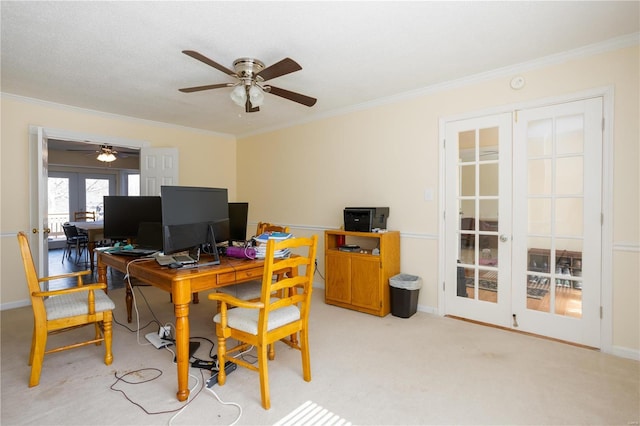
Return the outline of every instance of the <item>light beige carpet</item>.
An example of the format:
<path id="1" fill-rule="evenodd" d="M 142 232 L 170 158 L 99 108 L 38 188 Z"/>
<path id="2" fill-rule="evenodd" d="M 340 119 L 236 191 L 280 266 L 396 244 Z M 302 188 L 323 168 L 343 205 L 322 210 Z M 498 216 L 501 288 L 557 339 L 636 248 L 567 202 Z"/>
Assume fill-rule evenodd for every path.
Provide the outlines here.
<path id="1" fill-rule="evenodd" d="M 29 368 L 27 364 L 32 324 L 30 307 L 1 312 L 1 425 L 232 425 L 271 425 L 281 420 L 309 400 L 351 423 L 361 425 L 460 424 L 614 424 L 625 425 L 640 421 L 640 369 L 638 362 L 568 345 L 419 312 L 410 318 L 378 317 L 326 305 L 321 290 L 314 292 L 310 333 L 312 382 L 302 380 L 299 352 L 278 344 L 276 358 L 269 363 L 271 410 L 261 409 L 258 374 L 241 368 L 229 375 L 225 386 L 214 385 L 211 392 L 201 385 L 209 376 L 202 370 L 192 369 L 192 396 L 187 406 L 176 400 L 176 371 L 171 351 L 150 347 L 143 335 L 158 328 L 154 323 L 138 334 L 120 325 L 114 324 L 114 363 L 108 367 L 103 364 L 103 348 L 92 346 L 46 356 L 39 387 L 28 388 Z M 136 298 L 142 327 L 156 318 L 163 324 L 173 322 L 173 307 L 167 294 L 151 287 L 137 287 Z M 201 293 L 199 305 L 191 305 L 191 336 L 202 343 L 195 356 L 207 360 L 214 335 L 212 320 L 216 306 Z M 123 324 L 126 320 L 123 288 L 109 292 L 116 304 L 115 318 Z M 51 342 L 66 337 L 53 335 Z"/>

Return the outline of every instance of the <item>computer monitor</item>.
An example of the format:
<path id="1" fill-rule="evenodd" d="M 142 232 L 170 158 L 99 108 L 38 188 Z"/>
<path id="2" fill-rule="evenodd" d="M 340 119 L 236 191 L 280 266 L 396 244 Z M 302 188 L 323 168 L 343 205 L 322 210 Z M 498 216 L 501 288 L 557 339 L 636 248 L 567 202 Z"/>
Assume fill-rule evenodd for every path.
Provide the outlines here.
<path id="1" fill-rule="evenodd" d="M 229 239 L 230 243 L 235 242 L 245 242 L 247 237 L 248 203 L 246 202 L 229 202 L 229 226 L 230 230 L 229 235 Z"/>
<path id="2" fill-rule="evenodd" d="M 193 248 L 199 246 L 216 245 L 229 240 L 229 220 L 228 195 L 227 188 L 188 187 L 183 186 L 161 186 L 162 219 L 163 227 L 163 251 L 168 254 Z"/>
<path id="3" fill-rule="evenodd" d="M 104 196 L 104 237 L 115 240 L 134 239 L 137 237 L 140 224 L 144 222 L 159 223 L 162 221 L 162 217 L 161 198 L 157 196 Z"/>
<path id="4" fill-rule="evenodd" d="M 213 254 L 217 254 L 217 250 L 215 247 L 215 237 L 211 221 L 177 225 L 163 225 L 163 250 L 164 254 L 171 254 L 186 251 L 192 252 L 196 250 L 200 250 L 205 253 Z"/>

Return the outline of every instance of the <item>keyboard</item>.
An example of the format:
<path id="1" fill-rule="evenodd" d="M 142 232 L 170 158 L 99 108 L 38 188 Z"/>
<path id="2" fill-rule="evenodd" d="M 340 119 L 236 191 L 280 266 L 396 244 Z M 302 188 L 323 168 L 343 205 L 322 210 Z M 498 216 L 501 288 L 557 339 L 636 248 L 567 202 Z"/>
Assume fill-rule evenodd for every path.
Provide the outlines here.
<path id="1" fill-rule="evenodd" d="M 141 257 L 148 256 L 152 255 L 157 252 L 157 250 L 147 249 L 124 249 L 120 250 L 110 251 L 111 254 L 127 256 L 134 257 Z"/>

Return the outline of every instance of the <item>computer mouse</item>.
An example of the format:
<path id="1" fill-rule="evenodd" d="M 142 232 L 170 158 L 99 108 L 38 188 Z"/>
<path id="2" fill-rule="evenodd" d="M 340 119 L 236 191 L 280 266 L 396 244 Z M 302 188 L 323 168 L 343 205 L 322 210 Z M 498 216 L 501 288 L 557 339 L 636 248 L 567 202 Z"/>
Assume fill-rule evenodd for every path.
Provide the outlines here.
<path id="1" fill-rule="evenodd" d="M 180 263 L 175 262 L 168 265 L 169 268 L 174 269 L 182 268 L 184 266 Z"/>

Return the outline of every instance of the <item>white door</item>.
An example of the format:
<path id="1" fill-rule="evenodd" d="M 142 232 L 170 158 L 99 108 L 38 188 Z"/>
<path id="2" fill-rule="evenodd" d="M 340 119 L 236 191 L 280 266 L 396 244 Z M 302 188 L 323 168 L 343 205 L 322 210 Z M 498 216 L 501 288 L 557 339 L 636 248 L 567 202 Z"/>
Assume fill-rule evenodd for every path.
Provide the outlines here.
<path id="1" fill-rule="evenodd" d="M 29 142 L 30 156 L 30 215 L 31 235 L 30 244 L 35 265 L 39 276 L 48 276 L 48 238 L 50 230 L 48 220 L 47 196 L 48 174 L 48 152 L 47 148 L 48 138 L 46 131 L 41 127 L 30 128 L 30 138 Z"/>
<path id="2" fill-rule="evenodd" d="M 446 235 L 445 250 L 446 274 L 445 307 L 447 314 L 504 326 L 508 326 L 511 303 L 510 277 L 511 273 L 511 152 L 512 140 L 511 112 L 491 116 L 446 123 L 446 202 L 445 211 Z"/>
<path id="3" fill-rule="evenodd" d="M 145 147 L 141 149 L 140 164 L 140 184 L 141 186 L 140 195 L 147 196 L 160 196 L 160 187 L 164 185 L 178 185 L 178 148 L 155 148 Z"/>
<path id="4" fill-rule="evenodd" d="M 518 147 L 514 152 L 514 236 L 513 313 L 521 330 L 600 348 L 601 241 L 602 135 L 603 105 L 601 97 L 528 110 L 518 112 L 513 134 Z M 535 288 L 540 294 L 530 294 Z"/>

